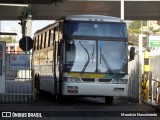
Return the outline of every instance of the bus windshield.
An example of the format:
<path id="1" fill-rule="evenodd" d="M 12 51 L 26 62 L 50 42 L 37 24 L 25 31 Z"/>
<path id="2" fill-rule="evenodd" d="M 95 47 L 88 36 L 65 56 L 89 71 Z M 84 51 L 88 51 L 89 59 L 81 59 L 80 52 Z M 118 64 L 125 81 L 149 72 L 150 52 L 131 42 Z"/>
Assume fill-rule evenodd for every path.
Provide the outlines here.
<path id="1" fill-rule="evenodd" d="M 66 60 L 65 65 L 66 63 L 66 69 L 67 71 L 84 72 L 95 72 L 96 70 L 96 41 L 94 40 L 73 40 L 72 43 L 67 44 L 66 49 Z"/>
<path id="2" fill-rule="evenodd" d="M 66 21 L 65 26 L 65 36 L 70 36 L 68 37 L 75 36 L 91 36 L 108 37 L 116 37 L 127 38 L 126 25 L 125 23 L 105 22 L 95 22 L 79 21 Z"/>
<path id="3" fill-rule="evenodd" d="M 84 72 L 103 73 L 107 73 L 111 74 L 116 73 L 126 73 L 127 71 L 127 62 L 126 47 L 127 38 L 126 25 L 125 23 L 117 22 L 106 22 L 74 21 L 66 21 L 65 26 L 65 37 L 66 41 L 65 66 L 65 71 L 72 72 L 79 72 L 83 73 Z"/>
<path id="4" fill-rule="evenodd" d="M 107 73 L 111 74 L 116 73 L 126 73 L 127 61 L 127 56 L 125 51 L 126 45 L 127 44 L 123 41 L 112 41 L 94 40 L 86 40 L 75 39 L 71 40 L 67 40 L 69 41 L 66 43 L 66 53 L 65 66 L 65 70 L 68 72 L 80 72 Z"/>

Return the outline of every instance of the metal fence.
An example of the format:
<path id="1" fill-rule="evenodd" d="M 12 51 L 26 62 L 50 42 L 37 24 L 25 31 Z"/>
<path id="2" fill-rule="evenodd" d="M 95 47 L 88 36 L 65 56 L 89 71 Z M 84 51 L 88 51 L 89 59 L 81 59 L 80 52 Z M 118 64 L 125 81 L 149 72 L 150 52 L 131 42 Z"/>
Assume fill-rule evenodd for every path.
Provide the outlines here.
<path id="1" fill-rule="evenodd" d="M 0 102 L 28 102 L 32 101 L 33 92 L 32 87 L 32 82 L 33 80 L 31 76 L 31 69 L 32 71 L 31 64 L 31 53 L 29 52 L 12 52 L 10 53 L 6 53 L 6 64 L 5 68 L 6 74 L 5 89 L 5 93 L 0 95 Z M 11 68 L 11 61 L 13 56 L 19 57 L 20 56 L 22 57 L 21 59 L 22 61 L 20 61 L 24 66 L 19 66 L 20 68 L 21 69 Z M 28 59 L 29 57 L 29 65 L 27 69 L 26 69 L 21 68 L 26 66 L 25 62 L 24 60 L 24 65 L 23 63 L 23 56 L 25 60 L 25 57 L 26 55 Z M 20 63 L 19 65 L 21 65 Z M 18 66 L 18 63 L 17 64 Z"/>
<path id="2" fill-rule="evenodd" d="M 136 55 L 134 60 L 133 60 L 129 62 L 128 63 L 128 69 L 129 79 L 128 94 L 128 98 L 130 99 L 127 99 L 131 102 L 139 102 L 139 59 L 138 55 Z"/>
<path id="3" fill-rule="evenodd" d="M 14 55 L 26 55 L 30 57 L 30 61 L 32 56 L 30 52 L 20 52 L 22 53 L 17 52 L 11 53 L 7 53 L 6 56 L 6 70 L 5 68 L 6 74 L 6 82 L 5 93 L 0 95 L 0 102 L 29 102 L 33 100 L 32 95 L 33 97 L 33 79 L 31 75 L 31 69 L 32 71 L 31 64 L 31 60 L 29 69 L 21 69 L 23 70 L 12 69 L 10 65 L 11 61 L 11 56 Z M 139 73 L 139 59 L 138 55 L 136 55 L 134 60 L 129 62 L 128 63 L 129 82 L 128 91 L 128 100 L 132 102 L 139 102 L 139 79 L 140 78 Z M 155 80 L 160 80 L 160 72 L 159 68 L 160 64 L 160 56 L 155 56 L 157 57 L 151 57 L 150 60 L 150 66 L 152 73 L 152 79 Z M 155 92 L 152 96 L 152 100 L 156 98 L 154 97 L 156 93 Z M 157 85 L 157 84 L 152 82 L 152 85 Z"/>
<path id="4" fill-rule="evenodd" d="M 153 105 L 157 105 L 158 101 L 158 98 L 160 94 L 158 91 L 160 88 L 159 84 L 160 86 L 160 55 L 155 55 L 157 56 L 150 56 L 150 75 L 149 79 L 150 77 L 148 84 L 148 100 L 147 102 Z"/>
<path id="5" fill-rule="evenodd" d="M 150 56 L 150 69 L 152 72 L 152 79 L 156 80 L 160 80 L 160 55 L 156 56 Z"/>

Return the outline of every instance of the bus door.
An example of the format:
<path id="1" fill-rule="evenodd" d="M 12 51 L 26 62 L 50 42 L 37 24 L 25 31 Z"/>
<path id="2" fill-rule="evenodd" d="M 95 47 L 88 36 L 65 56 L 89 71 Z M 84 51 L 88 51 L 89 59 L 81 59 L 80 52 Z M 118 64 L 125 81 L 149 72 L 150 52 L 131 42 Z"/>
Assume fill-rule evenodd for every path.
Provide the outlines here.
<path id="1" fill-rule="evenodd" d="M 6 43 L 4 41 L 0 41 L 0 93 L 5 93 L 5 61 L 6 47 Z"/>
<path id="2" fill-rule="evenodd" d="M 53 53 L 53 67 L 54 81 L 55 81 L 54 84 L 54 89 L 55 95 L 58 95 L 59 93 L 59 68 L 58 70 L 59 66 L 58 51 L 58 43 L 59 45 L 58 36 L 58 27 L 54 28 L 54 37 L 53 46 L 54 50 L 53 48 L 54 53 L 53 51 L 54 55 Z"/>
<path id="3" fill-rule="evenodd" d="M 54 70 L 55 84 L 55 94 L 60 95 L 61 95 L 61 75 L 59 74 L 61 74 L 60 70 L 61 58 L 60 59 L 61 55 L 61 48 L 62 50 L 61 46 L 62 40 L 62 36 L 60 32 L 57 32 L 57 34 L 55 34 L 54 47 L 54 61 L 53 59 L 54 65 Z M 57 27 L 53 30 L 55 31 L 59 31 L 59 28 Z"/>

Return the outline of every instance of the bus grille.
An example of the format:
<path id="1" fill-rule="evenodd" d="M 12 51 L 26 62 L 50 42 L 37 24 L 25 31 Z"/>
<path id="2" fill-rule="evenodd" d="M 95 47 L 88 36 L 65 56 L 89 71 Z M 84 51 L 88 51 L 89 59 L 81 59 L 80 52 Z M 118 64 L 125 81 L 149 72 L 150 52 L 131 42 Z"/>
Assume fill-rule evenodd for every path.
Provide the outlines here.
<path id="1" fill-rule="evenodd" d="M 111 82 L 113 80 L 111 79 L 99 79 L 99 82 Z"/>
<path id="2" fill-rule="evenodd" d="M 91 78 L 82 78 L 80 79 L 84 82 L 95 82 L 95 79 Z"/>

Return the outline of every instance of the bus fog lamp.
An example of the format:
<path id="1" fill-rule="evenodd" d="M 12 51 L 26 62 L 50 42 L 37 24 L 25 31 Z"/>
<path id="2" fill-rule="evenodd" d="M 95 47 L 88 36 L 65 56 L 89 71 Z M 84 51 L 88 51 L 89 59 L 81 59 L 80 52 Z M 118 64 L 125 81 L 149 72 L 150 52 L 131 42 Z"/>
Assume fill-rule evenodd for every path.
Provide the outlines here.
<path id="1" fill-rule="evenodd" d="M 78 78 L 73 78 L 69 77 L 68 79 L 67 77 L 67 82 L 80 82 L 80 79 Z"/>

